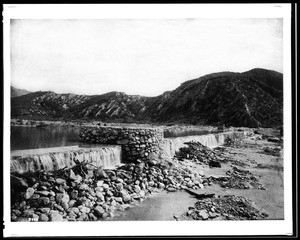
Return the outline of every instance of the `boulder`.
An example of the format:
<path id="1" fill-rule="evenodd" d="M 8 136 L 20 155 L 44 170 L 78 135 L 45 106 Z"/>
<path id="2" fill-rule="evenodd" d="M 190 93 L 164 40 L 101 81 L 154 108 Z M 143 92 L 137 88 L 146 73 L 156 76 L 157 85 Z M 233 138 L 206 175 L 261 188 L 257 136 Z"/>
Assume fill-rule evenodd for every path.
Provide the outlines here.
<path id="1" fill-rule="evenodd" d="M 209 216 L 205 210 L 200 210 L 198 213 L 199 217 L 200 217 L 204 220 L 207 220 Z"/>
<path id="2" fill-rule="evenodd" d="M 30 199 L 33 195 L 35 191 L 33 188 L 28 188 L 25 193 L 25 197 L 24 195 L 25 199 Z"/>
<path id="3" fill-rule="evenodd" d="M 64 185 L 66 182 L 66 180 L 61 178 L 58 178 L 54 181 L 59 185 Z"/>
<path id="4" fill-rule="evenodd" d="M 50 202 L 50 199 L 47 197 L 41 197 L 38 199 L 40 206 L 45 207 L 49 206 Z"/>
<path id="5" fill-rule="evenodd" d="M 105 210 L 100 206 L 98 206 L 94 208 L 94 212 L 97 217 L 102 217 L 102 216 L 105 212 Z"/>
<path id="6" fill-rule="evenodd" d="M 39 221 L 44 222 L 50 221 L 49 220 L 49 219 L 47 215 L 45 214 L 40 214 L 39 219 Z"/>
<path id="7" fill-rule="evenodd" d="M 59 222 L 63 221 L 63 219 L 62 215 L 61 215 L 58 213 L 51 213 L 49 218 L 51 222 Z"/>

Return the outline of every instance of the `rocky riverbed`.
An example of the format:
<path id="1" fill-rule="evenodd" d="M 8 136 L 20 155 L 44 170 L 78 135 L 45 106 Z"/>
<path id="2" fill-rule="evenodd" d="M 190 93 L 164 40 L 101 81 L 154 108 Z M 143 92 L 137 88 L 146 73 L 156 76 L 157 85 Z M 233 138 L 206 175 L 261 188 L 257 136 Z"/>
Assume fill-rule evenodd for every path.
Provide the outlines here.
<path id="1" fill-rule="evenodd" d="M 154 159 L 145 162 L 139 160 L 135 163 L 128 163 L 111 170 L 98 168 L 86 163 L 81 163 L 70 169 L 63 169 L 53 172 L 40 172 L 23 175 L 11 174 L 12 193 L 11 221 L 82 221 L 116 220 L 126 212 L 132 211 L 146 199 L 150 196 L 154 199 L 166 192 L 172 194 L 185 192 L 195 198 L 195 204 L 186 208 L 186 211 L 175 213 L 173 220 L 234 220 L 274 218 L 283 218 L 283 188 L 278 188 L 277 184 L 282 184 L 274 175 L 273 171 L 278 171 L 278 178 L 282 170 L 274 160 L 278 158 L 278 150 L 272 150 L 280 147 L 281 142 L 269 142 L 267 138 L 263 139 L 263 135 L 258 133 L 244 140 L 235 141 L 228 139 L 226 147 L 221 147 L 213 150 L 205 147 L 198 143 L 190 143 L 179 151 L 172 161 L 158 161 Z M 143 215 L 140 219 L 147 220 L 147 216 Z M 157 215 L 157 219 L 151 220 L 160 220 L 161 216 Z M 272 149 L 265 152 L 266 147 Z M 158 205 L 156 209 L 162 207 Z"/>
<path id="2" fill-rule="evenodd" d="M 202 188 L 209 183 L 202 173 L 193 172 L 186 168 L 178 167 L 176 163 L 166 162 L 159 162 L 155 160 L 151 160 L 146 162 L 139 161 L 136 163 L 126 164 L 113 170 L 105 170 L 82 163 L 71 169 L 52 172 L 41 172 L 23 175 L 11 175 L 12 189 L 12 221 L 93 221 L 101 219 L 112 218 L 115 211 L 123 211 L 132 205 L 137 204 L 145 198 L 153 193 L 165 190 L 169 192 L 174 192 L 182 188 L 188 188 L 195 189 Z"/>

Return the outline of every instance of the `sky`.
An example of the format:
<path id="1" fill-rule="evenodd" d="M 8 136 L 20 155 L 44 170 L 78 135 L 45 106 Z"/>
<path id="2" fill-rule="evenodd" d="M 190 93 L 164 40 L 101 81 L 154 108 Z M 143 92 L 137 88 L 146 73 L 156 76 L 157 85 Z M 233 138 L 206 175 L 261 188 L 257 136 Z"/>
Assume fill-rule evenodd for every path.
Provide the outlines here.
<path id="1" fill-rule="evenodd" d="M 57 93 L 70 93 L 91 95 L 117 91 L 132 95 L 155 96 L 177 88 L 182 82 L 215 72 L 226 71 L 241 72 L 250 70 L 254 68 L 265 68 L 283 73 L 283 19 L 275 18 L 227 19 L 181 19 L 107 19 L 65 20 L 57 19 L 41 20 L 35 19 L 11 20 L 10 29 L 11 73 L 11 84 L 15 87 L 32 91 L 53 91 Z"/>

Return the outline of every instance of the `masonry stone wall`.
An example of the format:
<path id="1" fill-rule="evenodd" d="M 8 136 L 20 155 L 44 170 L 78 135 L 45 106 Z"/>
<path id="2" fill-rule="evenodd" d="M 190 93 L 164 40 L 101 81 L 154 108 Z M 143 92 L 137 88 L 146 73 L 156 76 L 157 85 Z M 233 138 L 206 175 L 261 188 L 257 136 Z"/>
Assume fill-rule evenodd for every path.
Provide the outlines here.
<path id="1" fill-rule="evenodd" d="M 79 136 L 79 141 L 87 143 L 114 144 L 121 145 L 122 149 L 122 162 L 134 162 L 138 160 L 144 161 L 150 159 L 158 158 L 162 156 L 163 150 L 163 130 L 155 128 L 137 128 L 111 127 L 85 126 L 81 128 Z"/>

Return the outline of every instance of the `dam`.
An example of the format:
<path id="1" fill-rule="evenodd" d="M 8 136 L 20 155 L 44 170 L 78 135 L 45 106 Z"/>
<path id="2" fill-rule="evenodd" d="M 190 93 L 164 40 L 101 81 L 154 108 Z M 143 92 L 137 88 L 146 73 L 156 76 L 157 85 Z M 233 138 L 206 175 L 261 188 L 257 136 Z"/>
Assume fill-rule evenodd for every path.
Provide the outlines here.
<path id="1" fill-rule="evenodd" d="M 113 168 L 123 163 L 129 162 L 144 161 L 151 159 L 167 159 L 171 160 L 175 153 L 188 142 L 193 141 L 198 142 L 210 148 L 214 148 L 223 144 L 227 136 L 238 137 L 245 135 L 244 131 L 238 132 L 233 131 L 221 133 L 193 136 L 189 136 L 170 138 L 163 138 L 163 129 L 153 128 L 137 128 L 85 126 L 80 129 L 79 138 L 80 144 L 82 145 L 21 150 L 17 150 L 11 151 L 11 157 L 10 168 L 12 173 L 15 172 L 20 174 L 28 172 L 45 171 L 53 171 L 65 168 L 72 168 L 78 163 L 86 162 L 96 167 L 101 167 L 106 169 Z M 101 143 L 101 147 L 96 145 Z"/>
<path id="2" fill-rule="evenodd" d="M 40 149 L 16 150 L 11 152 L 11 161 L 10 168 L 11 172 L 16 172 L 20 174 L 27 172 L 34 172 L 42 170 L 47 171 L 53 171 L 65 168 L 69 168 L 73 167 L 78 163 L 85 162 L 97 167 L 102 167 L 108 169 L 113 168 L 117 165 L 121 164 L 121 146 L 111 146 L 94 148 L 84 148 L 77 146 L 68 146 L 66 147 L 46 148 Z"/>

